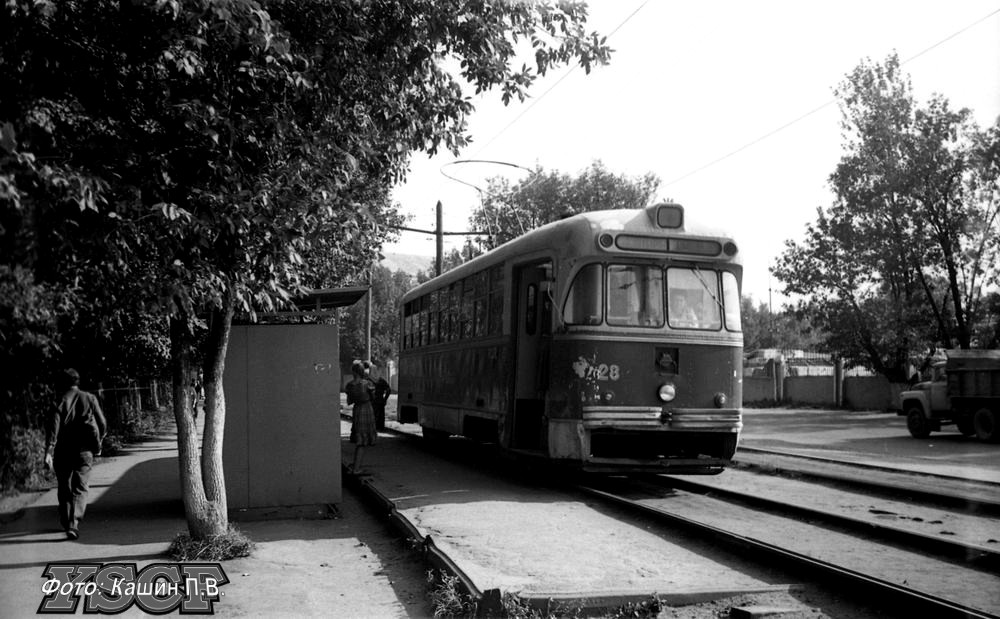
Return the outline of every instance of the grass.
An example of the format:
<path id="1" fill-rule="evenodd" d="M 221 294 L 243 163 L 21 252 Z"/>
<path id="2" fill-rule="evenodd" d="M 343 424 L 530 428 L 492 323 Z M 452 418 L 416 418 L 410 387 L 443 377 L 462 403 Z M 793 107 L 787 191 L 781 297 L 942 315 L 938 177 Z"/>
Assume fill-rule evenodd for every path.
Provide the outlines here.
<path id="1" fill-rule="evenodd" d="M 434 610 L 434 617 L 476 617 L 477 602 L 472 596 L 461 592 L 458 585 L 459 577 L 432 570 L 428 570 L 427 574 L 428 588 L 428 595 Z"/>
<path id="2" fill-rule="evenodd" d="M 596 612 L 585 613 L 582 601 L 575 603 L 561 603 L 552 608 L 541 610 L 531 605 L 514 593 L 504 592 L 502 596 L 500 617 L 522 619 L 578 619 L 584 617 L 599 617 L 605 619 L 655 619 L 664 609 L 663 602 L 654 595 L 646 600 Z M 434 610 L 434 617 L 476 617 L 478 612 L 478 603 L 473 597 L 460 591 L 458 577 L 431 570 L 427 572 L 428 588 L 428 595 Z"/>
<path id="3" fill-rule="evenodd" d="M 180 533 L 172 542 L 167 552 L 171 559 L 178 562 L 193 561 L 220 561 L 250 556 L 255 547 L 254 543 L 234 526 L 230 525 L 229 532 L 201 540 L 194 539 L 187 533 Z"/>

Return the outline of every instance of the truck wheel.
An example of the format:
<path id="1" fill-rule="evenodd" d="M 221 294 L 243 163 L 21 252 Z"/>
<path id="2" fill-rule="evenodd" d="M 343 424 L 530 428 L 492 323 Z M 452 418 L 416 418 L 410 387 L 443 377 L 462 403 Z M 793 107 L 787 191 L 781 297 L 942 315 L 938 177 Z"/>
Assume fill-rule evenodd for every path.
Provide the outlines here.
<path id="1" fill-rule="evenodd" d="M 910 434 L 915 438 L 921 439 L 926 438 L 931 434 L 930 426 L 922 411 L 919 407 L 912 407 L 907 412 L 907 427 Z"/>
<path id="2" fill-rule="evenodd" d="M 956 427 L 963 436 L 972 436 L 976 434 L 976 430 L 972 416 L 967 416 L 956 420 Z"/>
<path id="3" fill-rule="evenodd" d="M 975 412 L 973 419 L 976 435 L 982 440 L 992 442 L 1000 442 L 1000 421 L 997 414 L 986 408 L 981 408 Z"/>

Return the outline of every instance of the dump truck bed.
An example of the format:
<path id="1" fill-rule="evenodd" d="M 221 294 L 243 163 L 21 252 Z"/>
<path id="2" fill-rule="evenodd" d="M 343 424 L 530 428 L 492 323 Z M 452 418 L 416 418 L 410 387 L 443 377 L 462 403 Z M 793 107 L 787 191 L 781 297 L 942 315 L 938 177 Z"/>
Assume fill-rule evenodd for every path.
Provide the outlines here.
<path id="1" fill-rule="evenodd" d="M 948 395 L 953 398 L 971 398 L 975 399 L 990 398 L 1000 398 L 1000 350 L 948 350 L 946 367 L 948 382 Z"/>

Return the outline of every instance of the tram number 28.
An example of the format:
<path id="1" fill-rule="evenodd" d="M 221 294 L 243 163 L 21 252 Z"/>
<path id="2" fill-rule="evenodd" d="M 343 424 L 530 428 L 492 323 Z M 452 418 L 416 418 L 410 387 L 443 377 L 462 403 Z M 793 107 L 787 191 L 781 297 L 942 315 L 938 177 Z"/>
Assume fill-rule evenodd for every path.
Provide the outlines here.
<path id="1" fill-rule="evenodd" d="M 589 380 L 606 381 L 618 381 L 621 376 L 620 367 L 616 364 L 602 364 L 596 365 L 591 365 L 587 364 L 585 367 L 576 369 L 581 378 L 585 378 Z"/>

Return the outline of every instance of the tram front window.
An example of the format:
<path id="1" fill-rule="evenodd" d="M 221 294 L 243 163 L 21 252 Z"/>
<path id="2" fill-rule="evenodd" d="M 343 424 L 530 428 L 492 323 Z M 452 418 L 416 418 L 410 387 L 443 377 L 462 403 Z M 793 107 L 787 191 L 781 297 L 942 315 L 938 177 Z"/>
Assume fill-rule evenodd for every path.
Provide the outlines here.
<path id="1" fill-rule="evenodd" d="M 719 294 L 718 273 L 710 270 L 679 268 L 667 268 L 667 294 L 669 311 L 668 322 L 671 327 L 692 329 L 719 330 L 722 324 L 721 305 Z"/>
<path id="2" fill-rule="evenodd" d="M 609 265 L 608 270 L 608 308 L 607 321 L 609 325 L 622 326 L 662 327 L 664 323 L 663 298 L 663 280 L 662 271 L 659 267 L 636 265 Z"/>

